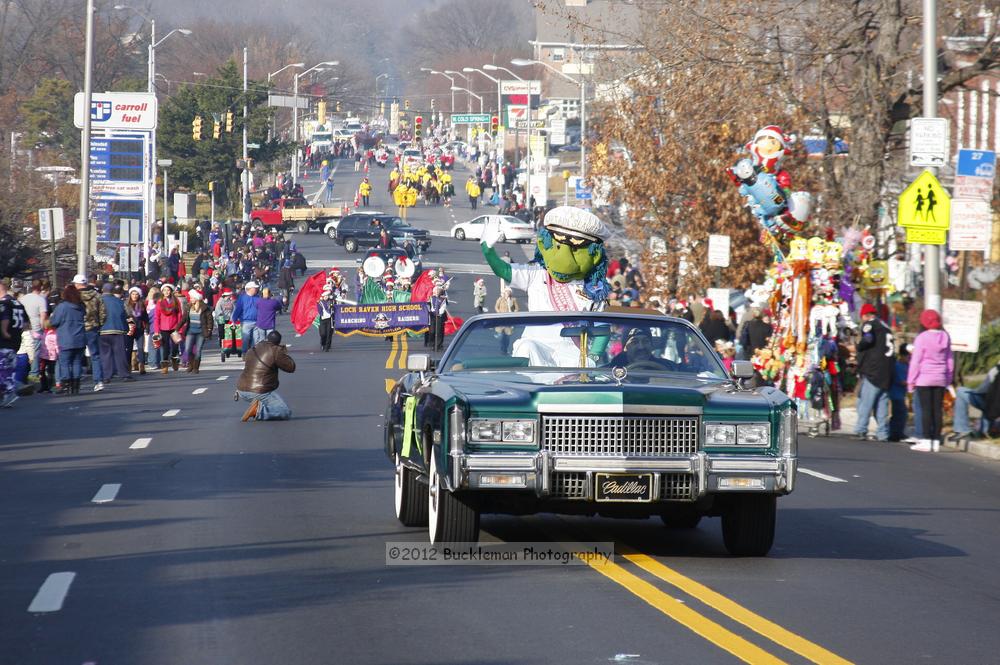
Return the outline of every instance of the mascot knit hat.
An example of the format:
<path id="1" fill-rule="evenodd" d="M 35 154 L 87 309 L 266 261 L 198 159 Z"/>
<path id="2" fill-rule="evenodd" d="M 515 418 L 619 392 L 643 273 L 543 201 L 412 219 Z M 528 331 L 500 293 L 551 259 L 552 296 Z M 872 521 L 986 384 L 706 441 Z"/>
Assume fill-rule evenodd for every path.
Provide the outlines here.
<path id="1" fill-rule="evenodd" d="M 595 215 L 579 208 L 568 206 L 559 206 L 546 213 L 544 220 L 545 227 L 551 231 L 560 232 L 572 236 L 580 237 L 595 242 L 602 242 L 610 236 L 610 232 L 602 221 Z"/>

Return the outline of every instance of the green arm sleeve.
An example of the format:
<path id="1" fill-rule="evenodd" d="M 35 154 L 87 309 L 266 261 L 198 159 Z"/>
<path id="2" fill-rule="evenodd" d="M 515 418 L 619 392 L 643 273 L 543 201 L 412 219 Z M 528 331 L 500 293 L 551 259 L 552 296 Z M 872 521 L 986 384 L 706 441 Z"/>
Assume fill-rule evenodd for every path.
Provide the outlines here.
<path id="1" fill-rule="evenodd" d="M 509 283 L 512 277 L 512 272 L 511 265 L 502 259 L 498 254 L 494 248 L 488 247 L 484 244 L 481 244 L 481 249 L 488 264 L 497 277 Z"/>

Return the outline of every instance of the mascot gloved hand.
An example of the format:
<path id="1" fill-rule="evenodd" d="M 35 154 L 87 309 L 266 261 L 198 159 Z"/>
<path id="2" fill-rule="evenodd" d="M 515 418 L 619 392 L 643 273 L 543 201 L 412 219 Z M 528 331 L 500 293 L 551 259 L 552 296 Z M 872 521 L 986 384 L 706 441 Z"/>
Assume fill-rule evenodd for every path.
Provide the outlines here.
<path id="1" fill-rule="evenodd" d="M 609 261 L 603 244 L 610 234 L 603 222 L 589 211 L 562 205 L 551 210 L 545 215 L 544 224 L 538 231 L 534 259 L 528 263 L 506 263 L 492 247 L 500 236 L 499 226 L 491 224 L 484 230 L 481 246 L 484 256 L 496 276 L 510 284 L 511 288 L 526 292 L 529 312 L 574 312 L 599 311 L 605 307 L 610 288 L 605 275 Z M 560 337 L 560 325 L 544 327 L 531 326 L 513 346 L 513 356 L 529 358 L 531 366 L 579 367 L 580 350 L 570 338 Z M 608 337 L 600 337 L 600 342 L 606 344 Z"/>
<path id="2" fill-rule="evenodd" d="M 492 249 L 495 245 L 503 239 L 503 233 L 499 223 L 497 220 L 492 220 L 487 222 L 481 237 L 481 243 L 485 245 L 487 248 Z"/>

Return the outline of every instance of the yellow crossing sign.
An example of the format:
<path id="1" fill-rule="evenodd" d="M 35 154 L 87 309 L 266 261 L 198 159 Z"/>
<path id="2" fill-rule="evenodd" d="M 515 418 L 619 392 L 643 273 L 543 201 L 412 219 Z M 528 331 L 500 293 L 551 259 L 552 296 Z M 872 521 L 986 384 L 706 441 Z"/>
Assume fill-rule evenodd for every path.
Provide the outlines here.
<path id="1" fill-rule="evenodd" d="M 950 227 L 950 213 L 951 201 L 949 195 L 931 171 L 926 169 L 898 196 L 897 221 L 898 225 L 908 229 L 912 227 L 921 227 L 929 230 L 934 229 L 944 231 Z M 908 242 L 925 242 L 912 240 L 908 232 Z"/>
<path id="2" fill-rule="evenodd" d="M 911 226 L 906 229 L 906 242 L 909 244 L 944 245 L 947 241 L 947 230 L 943 229 L 923 227 L 917 227 Z"/>

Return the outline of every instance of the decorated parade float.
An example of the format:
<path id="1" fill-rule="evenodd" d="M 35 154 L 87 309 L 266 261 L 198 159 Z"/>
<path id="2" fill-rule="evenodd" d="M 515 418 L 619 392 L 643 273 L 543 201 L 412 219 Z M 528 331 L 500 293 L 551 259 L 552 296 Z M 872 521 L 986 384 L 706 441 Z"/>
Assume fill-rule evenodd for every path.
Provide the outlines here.
<path id="1" fill-rule="evenodd" d="M 849 230 L 838 238 L 829 227 L 820 235 L 806 236 L 812 200 L 808 192 L 792 191 L 791 177 L 781 166 L 791 141 L 776 125 L 762 128 L 746 146 L 750 155 L 726 170 L 761 227 L 761 239 L 772 251 L 772 261 L 761 284 L 754 284 L 745 292 L 749 302 L 770 317 L 774 332 L 767 347 L 757 350 L 751 359 L 762 380 L 779 388 L 797 402 L 800 419 L 809 424 L 811 435 L 839 427 L 838 406 L 843 383 L 841 379 L 844 338 L 855 326 L 851 316 L 861 298 L 878 299 L 888 295 L 890 284 L 886 262 L 873 259 L 875 240 L 869 233 Z"/>

